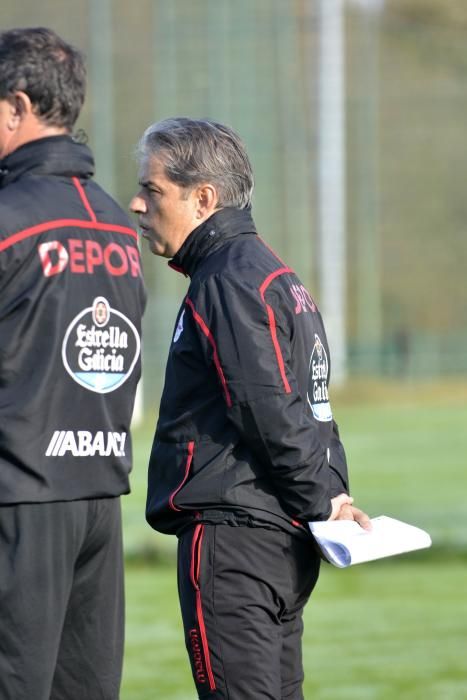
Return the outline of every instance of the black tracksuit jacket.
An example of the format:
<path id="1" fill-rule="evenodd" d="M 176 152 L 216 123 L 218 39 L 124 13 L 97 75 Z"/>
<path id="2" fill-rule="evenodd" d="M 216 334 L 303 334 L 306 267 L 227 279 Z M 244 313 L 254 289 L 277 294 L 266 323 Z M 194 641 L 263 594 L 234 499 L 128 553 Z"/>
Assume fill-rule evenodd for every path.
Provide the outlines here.
<path id="1" fill-rule="evenodd" d="M 215 214 L 190 235 L 170 264 L 192 279 L 178 316 L 169 354 L 158 422 L 149 464 L 147 518 L 151 526 L 164 533 L 179 533 L 196 520 L 279 527 L 292 532 L 304 532 L 306 520 L 328 518 L 331 510 L 330 498 L 348 489 L 346 458 L 331 411 L 328 394 L 330 368 L 329 352 L 322 320 L 314 301 L 294 273 L 258 237 L 249 211 L 226 208 Z"/>
<path id="2" fill-rule="evenodd" d="M 28 142 L 0 162 L 0 504 L 69 500 L 116 496 L 129 491 L 128 477 L 132 459 L 129 429 L 140 366 L 141 318 L 145 301 L 136 233 L 121 208 L 91 179 L 95 167 L 90 149 L 67 136 L 55 136 Z"/>

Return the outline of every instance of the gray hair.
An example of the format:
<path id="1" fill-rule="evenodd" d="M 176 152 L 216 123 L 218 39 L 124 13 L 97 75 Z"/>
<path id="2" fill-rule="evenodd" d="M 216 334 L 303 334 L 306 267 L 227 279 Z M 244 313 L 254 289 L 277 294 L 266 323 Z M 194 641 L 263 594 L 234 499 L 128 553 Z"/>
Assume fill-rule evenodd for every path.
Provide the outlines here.
<path id="1" fill-rule="evenodd" d="M 139 159 L 158 155 L 164 164 L 166 177 L 182 187 L 189 190 L 202 183 L 209 183 L 215 186 L 218 196 L 218 204 L 219 208 L 232 207 L 243 209 L 251 207 L 251 200 L 254 184 L 252 168 L 244 145 L 239 136 L 229 127 L 210 120 L 197 120 L 184 117 L 177 117 L 163 120 L 149 126 L 144 133 L 138 145 L 137 154 Z"/>

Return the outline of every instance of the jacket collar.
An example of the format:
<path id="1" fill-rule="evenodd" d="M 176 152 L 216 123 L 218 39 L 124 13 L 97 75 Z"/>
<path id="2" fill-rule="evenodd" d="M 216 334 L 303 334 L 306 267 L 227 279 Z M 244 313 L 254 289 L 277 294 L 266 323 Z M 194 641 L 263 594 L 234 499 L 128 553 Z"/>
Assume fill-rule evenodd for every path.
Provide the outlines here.
<path id="1" fill-rule="evenodd" d="M 191 278 L 199 262 L 210 254 L 224 245 L 227 241 L 246 233 L 256 234 L 256 228 L 249 209 L 240 209 L 228 207 L 215 212 L 212 216 L 191 232 L 177 253 L 169 262 L 169 266 Z"/>
<path id="2" fill-rule="evenodd" d="M 90 178 L 94 173 L 94 161 L 90 149 L 84 144 L 78 142 L 68 135 L 57 135 L 34 140 L 24 144 L 0 161 L 0 187 L 3 187 L 25 174 L 43 175 L 76 176 L 83 178 Z"/>

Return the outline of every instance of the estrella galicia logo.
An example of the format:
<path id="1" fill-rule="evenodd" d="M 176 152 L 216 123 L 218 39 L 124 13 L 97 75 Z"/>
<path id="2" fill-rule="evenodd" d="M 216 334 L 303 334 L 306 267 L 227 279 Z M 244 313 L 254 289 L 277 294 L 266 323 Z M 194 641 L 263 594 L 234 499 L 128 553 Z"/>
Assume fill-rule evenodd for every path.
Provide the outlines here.
<path id="1" fill-rule="evenodd" d="M 319 421 L 326 422 L 332 420 L 332 413 L 329 401 L 328 388 L 327 384 L 328 380 L 329 366 L 327 354 L 324 346 L 319 336 L 315 333 L 315 341 L 311 355 L 310 360 L 307 398 L 314 417 Z"/>
<path id="2" fill-rule="evenodd" d="M 86 308 L 75 317 L 67 328 L 62 345 L 62 358 L 65 368 L 73 380 L 88 390 L 103 394 L 111 392 L 120 387 L 131 374 L 140 354 L 140 337 L 133 323 L 121 312 L 112 308 L 104 297 L 96 297 L 91 307 Z"/>

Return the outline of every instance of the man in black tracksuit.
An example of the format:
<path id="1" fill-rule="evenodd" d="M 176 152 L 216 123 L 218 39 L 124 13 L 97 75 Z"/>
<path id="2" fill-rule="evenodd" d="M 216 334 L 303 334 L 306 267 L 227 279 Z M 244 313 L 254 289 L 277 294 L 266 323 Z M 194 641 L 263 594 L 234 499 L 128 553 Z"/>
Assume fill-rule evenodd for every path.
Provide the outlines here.
<path id="1" fill-rule="evenodd" d="M 140 367 L 140 327 L 145 300 L 136 235 L 124 211 L 91 179 L 95 168 L 91 151 L 70 136 L 84 97 L 85 75 L 82 55 L 48 29 L 17 29 L 0 33 L 0 618 L 0 698 L 9 700 L 118 700 L 122 665 L 124 616 L 120 495 L 128 492 L 132 458 L 129 428 Z"/>
<path id="2" fill-rule="evenodd" d="M 131 203 L 153 253 L 171 258 L 170 266 L 191 278 L 188 291 L 177 318 L 168 360 L 158 423 L 149 465 L 147 519 L 154 529 L 179 536 L 178 583 L 187 647 L 199 697 L 260 700 L 301 699 L 303 674 L 301 658 L 302 610 L 318 578 L 319 559 L 306 526 L 308 520 L 355 519 L 367 526 L 367 516 L 350 504 L 345 456 L 328 398 L 329 352 L 322 320 L 315 303 L 294 273 L 258 236 L 249 210 L 253 175 L 242 143 L 230 129 L 212 122 L 177 118 L 148 127 L 140 143 L 140 191 Z"/>

